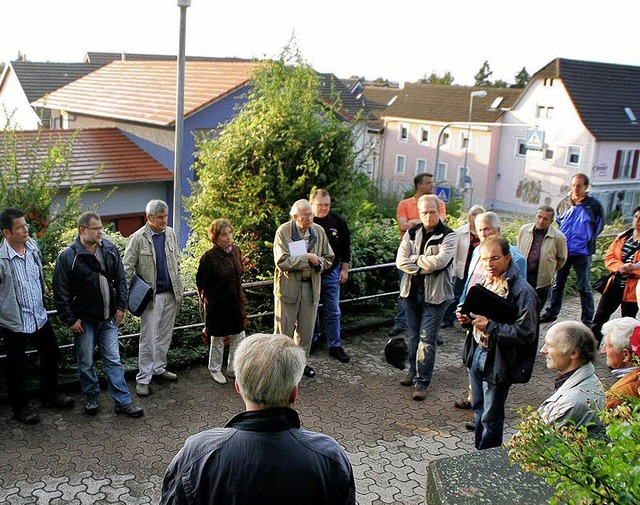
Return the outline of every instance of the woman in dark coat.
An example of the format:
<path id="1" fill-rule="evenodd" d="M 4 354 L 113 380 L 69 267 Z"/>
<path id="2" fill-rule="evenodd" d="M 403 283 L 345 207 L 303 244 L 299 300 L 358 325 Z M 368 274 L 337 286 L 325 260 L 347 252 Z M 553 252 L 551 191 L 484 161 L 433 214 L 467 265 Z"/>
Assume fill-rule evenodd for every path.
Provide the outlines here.
<path id="1" fill-rule="evenodd" d="M 201 257 L 196 277 L 196 283 L 199 294 L 204 303 L 205 311 L 205 331 L 210 340 L 209 370 L 214 381 L 223 385 L 228 381 L 222 373 L 224 342 L 225 336 L 230 338 L 229 356 L 226 372 L 228 377 L 234 377 L 233 366 L 233 356 L 238 343 L 244 338 L 247 324 L 245 295 L 242 286 L 242 275 L 243 271 L 240 250 L 233 242 L 231 224 L 225 219 L 215 219 L 207 231 L 213 247 Z"/>

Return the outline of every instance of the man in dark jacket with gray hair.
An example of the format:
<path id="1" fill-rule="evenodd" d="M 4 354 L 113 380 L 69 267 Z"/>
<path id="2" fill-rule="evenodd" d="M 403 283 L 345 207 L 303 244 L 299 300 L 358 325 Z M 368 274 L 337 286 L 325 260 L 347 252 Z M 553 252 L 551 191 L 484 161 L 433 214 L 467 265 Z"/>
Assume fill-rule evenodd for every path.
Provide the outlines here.
<path id="1" fill-rule="evenodd" d="M 100 387 L 94 369 L 93 351 L 95 346 L 99 347 L 102 357 L 111 395 L 115 402 L 115 411 L 133 417 L 141 417 L 144 411 L 133 403 L 124 375 L 124 367 L 120 361 L 118 337 L 118 327 L 123 319 L 127 293 L 123 265 L 117 248 L 102 237 L 103 226 L 98 214 L 88 211 L 80 215 L 78 222 L 78 235 L 75 241 L 61 252 L 56 262 L 53 285 L 55 303 L 60 317 L 73 333 L 81 387 L 86 396 L 84 412 L 89 415 L 95 415 L 99 410 L 98 398 Z"/>

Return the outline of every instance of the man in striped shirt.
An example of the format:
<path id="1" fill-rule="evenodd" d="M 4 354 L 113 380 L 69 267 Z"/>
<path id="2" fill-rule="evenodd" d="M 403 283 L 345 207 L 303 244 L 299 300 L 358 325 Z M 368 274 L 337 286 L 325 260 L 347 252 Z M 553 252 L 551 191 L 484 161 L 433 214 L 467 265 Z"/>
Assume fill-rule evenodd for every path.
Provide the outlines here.
<path id="1" fill-rule="evenodd" d="M 71 408 L 75 403 L 75 399 L 60 393 L 57 376 L 58 368 L 58 348 L 55 335 L 48 320 L 43 298 L 44 286 L 41 253 L 35 241 L 29 237 L 29 228 L 22 211 L 14 208 L 6 208 L 0 215 L 0 228 L 4 237 L 0 245 L 0 334 L 3 338 L 7 355 L 6 367 L 8 399 L 16 419 L 25 424 L 37 424 L 40 420 L 37 411 L 29 405 L 25 388 L 26 348 L 28 340 L 38 349 L 40 360 L 40 381 L 42 402 L 44 406 Z"/>

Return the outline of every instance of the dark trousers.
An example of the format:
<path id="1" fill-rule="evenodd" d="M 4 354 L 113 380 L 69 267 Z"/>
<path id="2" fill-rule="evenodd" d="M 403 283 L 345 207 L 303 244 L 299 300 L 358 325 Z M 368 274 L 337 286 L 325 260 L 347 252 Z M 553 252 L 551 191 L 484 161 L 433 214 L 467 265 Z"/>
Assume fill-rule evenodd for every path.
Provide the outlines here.
<path id="1" fill-rule="evenodd" d="M 40 361 L 40 391 L 43 398 L 51 397 L 59 392 L 58 377 L 58 348 L 55 336 L 48 320 L 38 331 L 29 334 L 13 332 L 5 328 L 0 328 L 0 334 L 4 339 L 7 356 L 6 377 L 8 400 L 15 413 L 28 405 L 25 382 L 26 357 L 25 353 L 28 340 L 38 350 Z"/>
<path id="2" fill-rule="evenodd" d="M 602 331 L 602 327 L 610 318 L 613 313 L 621 306 L 621 313 L 622 317 L 630 317 L 635 318 L 638 310 L 638 306 L 636 302 L 628 302 L 622 301 L 623 293 L 623 288 L 613 284 L 601 297 L 594 317 L 594 322 L 592 330 L 599 344 L 603 339 Z"/>
<path id="3" fill-rule="evenodd" d="M 541 312 L 543 308 L 546 303 L 548 296 L 551 290 L 551 286 L 536 288 L 534 287 L 539 300 L 539 312 Z"/>

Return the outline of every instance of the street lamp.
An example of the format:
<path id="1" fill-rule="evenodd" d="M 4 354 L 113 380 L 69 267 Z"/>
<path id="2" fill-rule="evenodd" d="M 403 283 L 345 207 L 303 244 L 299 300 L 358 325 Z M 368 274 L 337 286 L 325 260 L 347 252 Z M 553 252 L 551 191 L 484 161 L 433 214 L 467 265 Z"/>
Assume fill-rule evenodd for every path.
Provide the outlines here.
<path id="1" fill-rule="evenodd" d="M 464 164 L 464 173 L 466 176 L 467 168 L 468 156 L 470 140 L 470 133 L 472 116 L 473 100 L 476 97 L 481 98 L 487 96 L 487 92 L 483 90 L 478 90 L 470 93 L 470 99 L 468 115 L 467 136 L 465 153 Z"/>
<path id="2" fill-rule="evenodd" d="M 184 120 L 184 85 L 185 63 L 186 16 L 186 10 L 191 4 L 191 0 L 177 0 L 177 5 L 180 9 L 180 24 L 177 75 L 176 119 L 175 134 L 174 172 L 173 227 L 180 245 L 182 245 L 181 229 L 182 189 L 182 164 Z"/>

